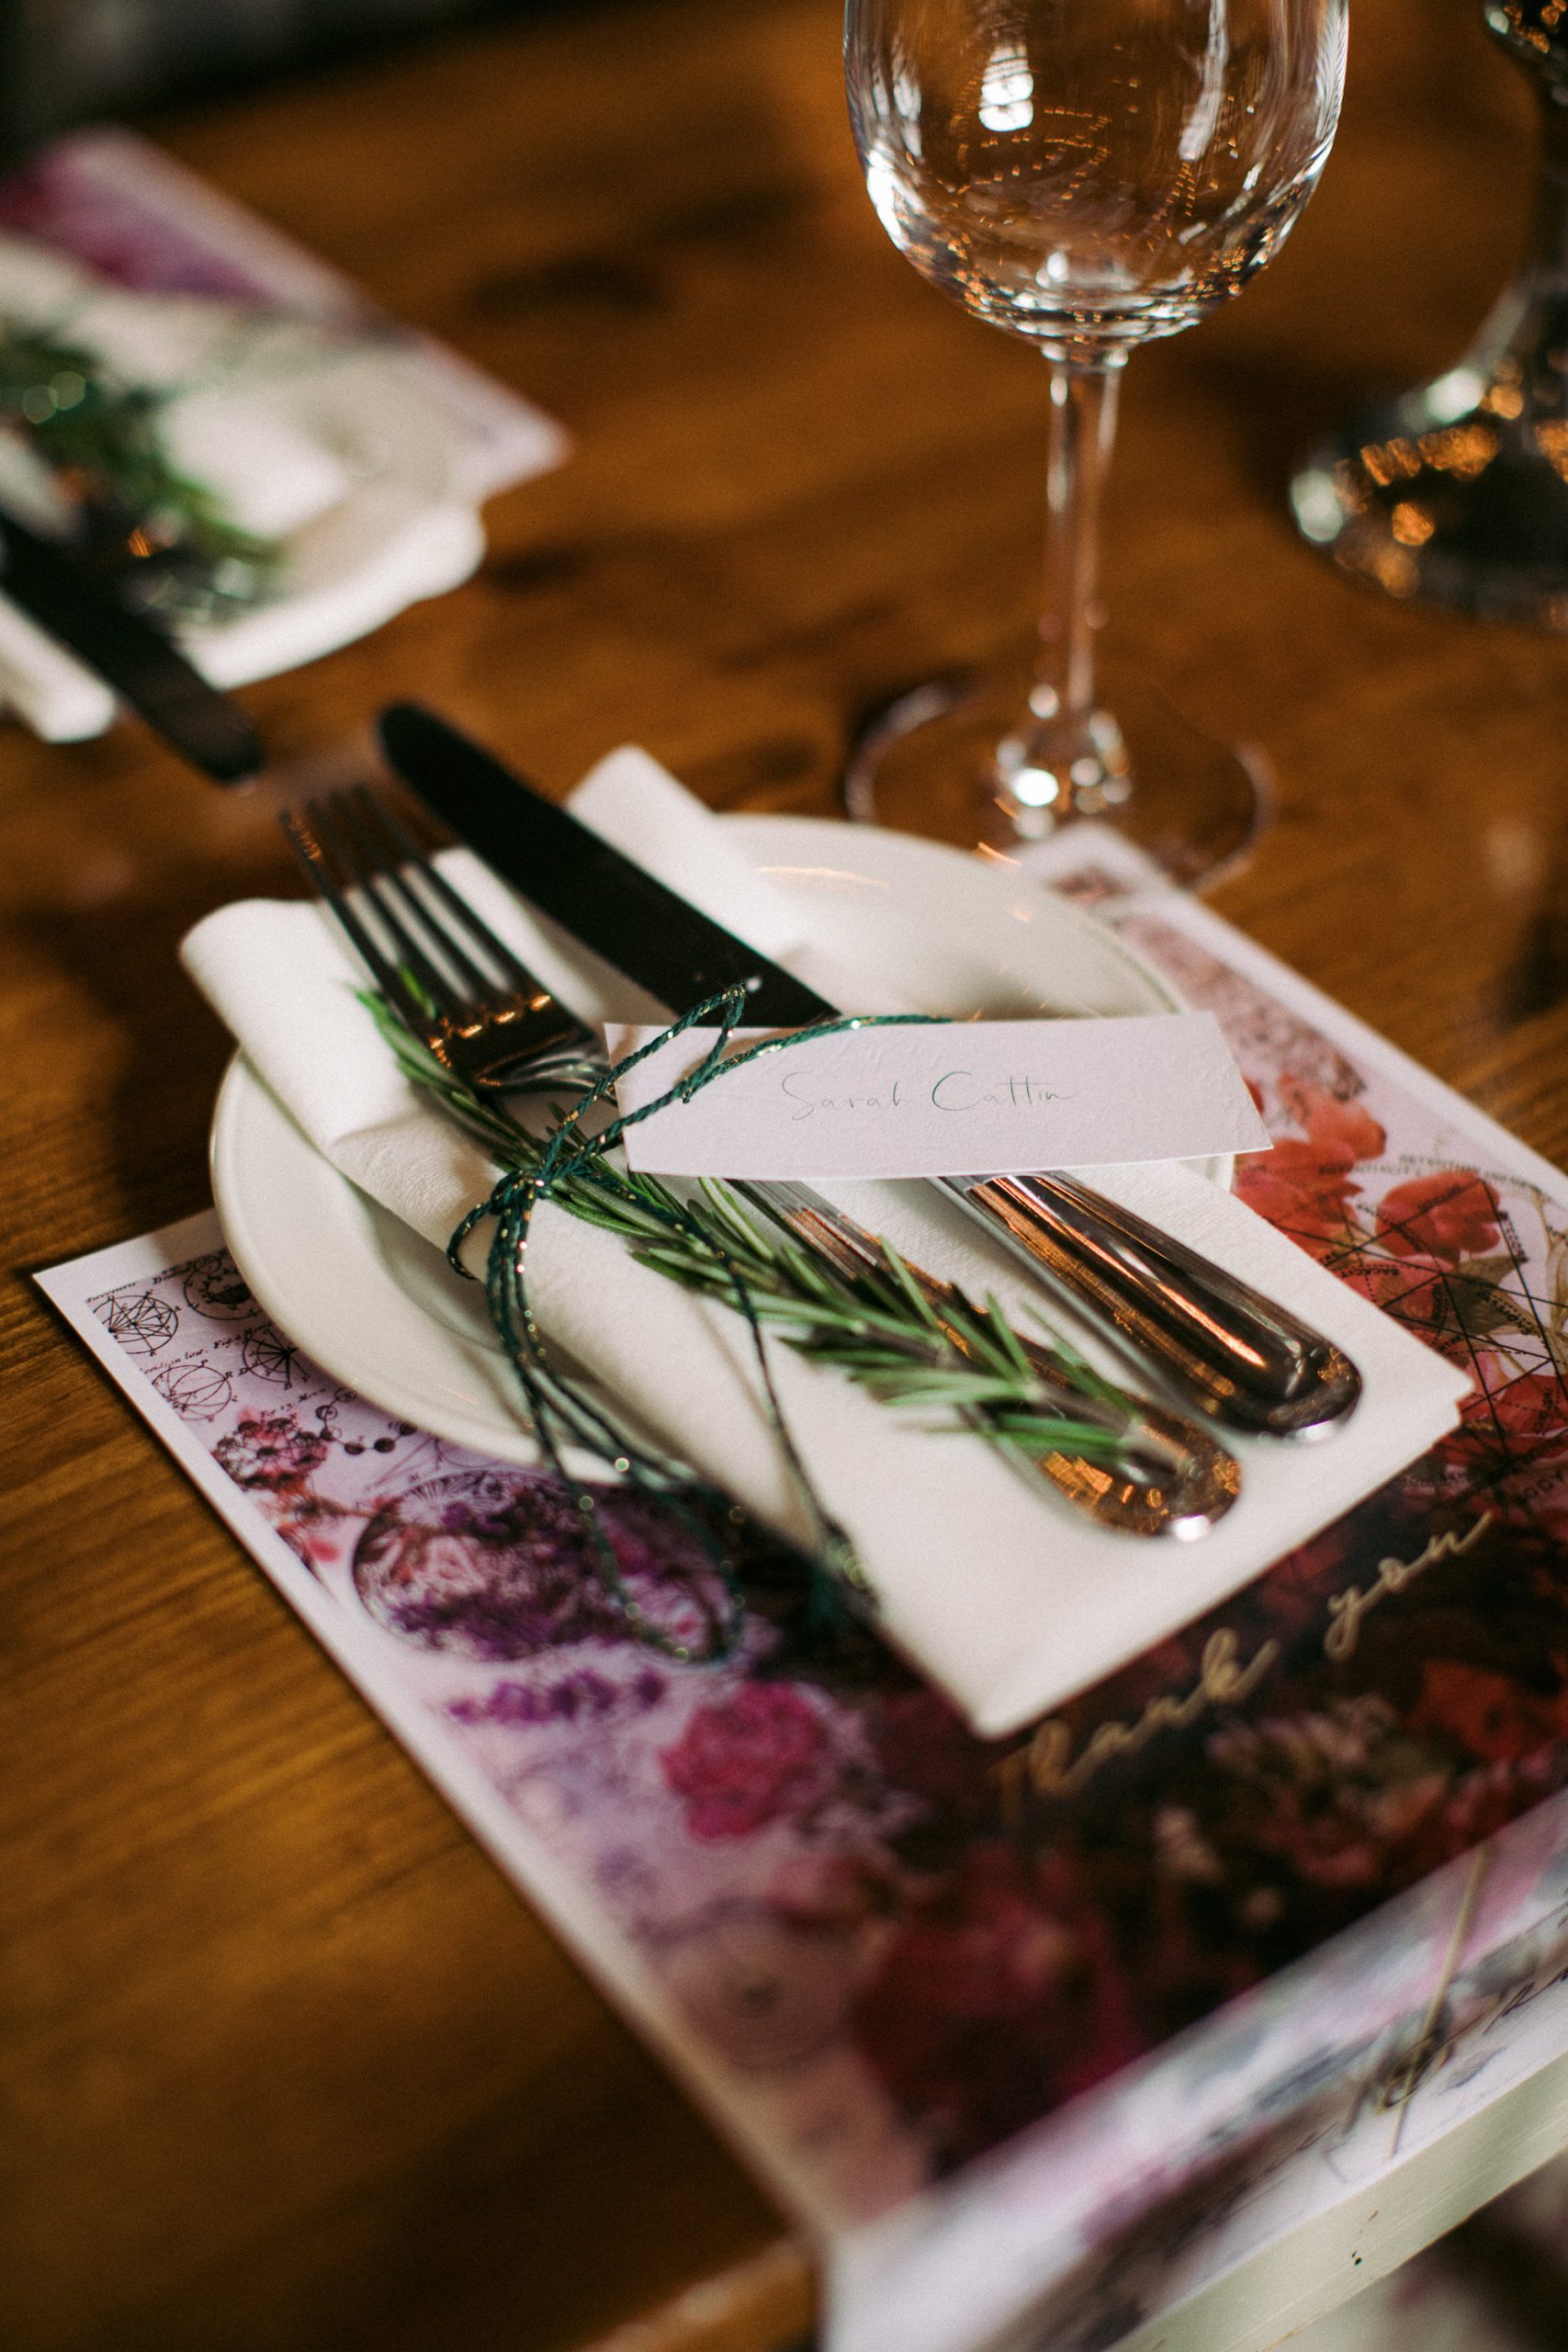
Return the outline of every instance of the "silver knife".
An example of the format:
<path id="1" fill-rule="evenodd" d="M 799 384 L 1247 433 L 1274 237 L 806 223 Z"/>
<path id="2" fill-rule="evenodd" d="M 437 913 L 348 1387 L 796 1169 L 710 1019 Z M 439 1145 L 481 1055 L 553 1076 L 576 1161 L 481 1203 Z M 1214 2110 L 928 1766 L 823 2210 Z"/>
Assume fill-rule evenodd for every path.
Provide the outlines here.
<path id="1" fill-rule="evenodd" d="M 1004 1241 L 1088 1326 L 1211 1419 L 1235 1430 L 1309 1439 L 1327 1433 L 1354 1408 L 1362 1385 L 1354 1364 L 1328 1339 L 1224 1269 L 1067 1175 L 1035 1174 L 939 1180 L 938 1188 Z M 413 704 L 399 704 L 382 712 L 378 727 L 386 759 L 423 804 L 528 901 L 676 1012 L 738 983 L 749 983 L 748 1025 L 793 1026 L 835 1015 L 841 1010 L 717 924 L 439 718 Z"/>

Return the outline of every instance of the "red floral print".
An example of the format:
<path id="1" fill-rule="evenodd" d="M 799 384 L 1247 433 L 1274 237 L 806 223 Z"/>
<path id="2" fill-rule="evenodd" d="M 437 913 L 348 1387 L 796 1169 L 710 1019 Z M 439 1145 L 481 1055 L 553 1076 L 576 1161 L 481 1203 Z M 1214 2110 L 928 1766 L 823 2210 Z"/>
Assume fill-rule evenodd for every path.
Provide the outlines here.
<path id="1" fill-rule="evenodd" d="M 660 1755 L 666 1784 L 686 1802 L 686 1826 L 695 1838 L 715 1839 L 748 1836 L 782 1815 L 800 1810 L 821 1792 L 831 1758 L 827 1729 L 818 1711 L 798 1690 L 782 1683 L 749 1683 L 729 1698 L 694 1710 L 681 1738 Z"/>
<path id="2" fill-rule="evenodd" d="M 1421 1697 L 1411 1721 L 1413 1729 L 1445 1732 L 1458 1738 L 1474 1758 L 1489 1762 L 1514 1761 L 1568 1735 L 1568 1692 L 1561 1689 L 1551 1696 L 1541 1695 L 1502 1674 L 1454 1658 L 1430 1658 L 1423 1662 Z"/>
<path id="3" fill-rule="evenodd" d="M 1384 1247 L 1400 1258 L 1424 1253 L 1454 1266 L 1462 1256 L 1494 1250 L 1500 1238 L 1498 1197 L 1492 1185 L 1472 1170 L 1443 1170 L 1410 1179 L 1390 1189 L 1377 1208 L 1377 1230 Z"/>
<path id="4" fill-rule="evenodd" d="M 1312 1142 L 1323 1151 L 1348 1152 L 1350 1162 L 1378 1158 L 1386 1147 L 1386 1132 L 1359 1102 L 1344 1100 L 1321 1086 L 1285 1080 L 1280 1084 L 1280 1096 Z"/>
<path id="5" fill-rule="evenodd" d="M 931 2135 L 940 2165 L 950 2166 L 1010 2132 L 1043 2109 L 1089 2087 L 1138 2055 L 1143 2045 L 1103 1914 L 1066 1863 L 1048 1857 L 1026 1858 L 1010 1845 L 987 1840 L 968 1848 L 956 1868 L 911 1905 L 856 1998 L 856 2041 L 904 2109 Z"/>
<path id="6" fill-rule="evenodd" d="M 878 1706 L 869 1724 L 879 1768 L 890 1785 L 964 1817 L 985 1816 L 996 1804 L 995 1767 L 1006 1747 L 999 1743 L 994 1749 L 976 1742 L 949 1701 L 933 1690 L 915 1689 L 888 1695 Z"/>
<path id="7" fill-rule="evenodd" d="M 1318 1087 L 1300 1085 L 1286 1091 L 1287 1104 L 1306 1127 L 1304 1137 L 1283 1137 L 1266 1154 L 1245 1155 L 1238 1164 L 1237 1191 L 1250 1207 L 1303 1241 L 1337 1239 L 1350 1223 L 1351 1204 L 1361 1189 L 1349 1179 L 1357 1161 L 1376 1156 L 1385 1145 L 1384 1129 L 1358 1103 L 1344 1102 Z"/>
<path id="8" fill-rule="evenodd" d="M 1436 1333 L 1446 1323 L 1447 1283 L 1450 1269 L 1439 1258 L 1414 1252 L 1394 1258 L 1367 1254 L 1352 1264 L 1338 1269 L 1347 1284 L 1381 1308 L 1396 1310 L 1399 1320 L 1421 1333 Z"/>
<path id="9" fill-rule="evenodd" d="M 1284 1137 L 1269 1154 L 1247 1155 L 1238 1162 L 1236 1191 L 1254 1211 L 1295 1235 L 1329 1240 L 1341 1236 L 1349 1219 L 1349 1204 L 1360 1189 L 1349 1180 L 1350 1158 L 1324 1150 L 1308 1141 Z"/>
<path id="10" fill-rule="evenodd" d="M 1529 1438 L 1543 1437 L 1568 1429 L 1568 1387 L 1556 1373 L 1530 1373 L 1518 1376 L 1506 1385 L 1492 1387 L 1488 1399 L 1490 1413 L 1497 1424 L 1511 1436 Z"/>

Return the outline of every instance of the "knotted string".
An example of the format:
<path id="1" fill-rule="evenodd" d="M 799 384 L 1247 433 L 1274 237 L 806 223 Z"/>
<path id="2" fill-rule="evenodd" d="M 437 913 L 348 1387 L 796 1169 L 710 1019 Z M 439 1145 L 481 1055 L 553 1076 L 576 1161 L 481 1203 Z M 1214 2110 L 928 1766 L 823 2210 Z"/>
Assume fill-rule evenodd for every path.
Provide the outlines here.
<path id="1" fill-rule="evenodd" d="M 490 1317 L 520 1385 L 534 1435 L 548 1465 L 570 1496 L 604 1584 L 637 1637 L 682 1663 L 718 1663 L 735 1655 L 745 1625 L 746 1600 L 735 1566 L 733 1543 L 746 1514 L 719 1487 L 626 1442 L 581 1387 L 550 1363 L 531 1306 L 526 1255 L 536 1207 L 561 1187 L 581 1182 L 635 1204 L 640 1213 L 697 1242 L 715 1257 L 750 1334 L 765 1415 L 815 1533 L 811 1614 L 820 1623 L 869 1605 L 869 1589 L 850 1539 L 821 1501 L 789 1429 L 775 1385 L 763 1326 L 746 1274 L 715 1231 L 673 1200 L 635 1189 L 606 1164 L 604 1156 L 633 1125 L 678 1102 L 687 1102 L 717 1078 L 786 1047 L 873 1025 L 914 1024 L 938 1017 L 923 1014 L 836 1016 L 753 1043 L 731 1056 L 727 1050 L 755 981 L 712 995 L 642 1046 L 609 1068 L 546 1135 L 534 1163 L 503 1171 L 488 1197 L 466 1214 L 446 1247 L 449 1263 L 468 1279 L 459 1253 L 478 1226 L 493 1219 L 484 1279 Z M 608 1459 L 626 1482 L 674 1506 L 719 1576 L 729 1603 L 725 1619 L 702 1646 L 682 1641 L 654 1623 L 631 1591 L 592 1494 L 568 1468 L 560 1446 L 569 1437 Z M 716 1014 L 716 1037 L 699 1065 L 658 1097 L 588 1136 L 581 1123 L 638 1063 Z M 717 1545 L 710 1533 L 715 1517 L 730 1528 L 732 1541 Z"/>

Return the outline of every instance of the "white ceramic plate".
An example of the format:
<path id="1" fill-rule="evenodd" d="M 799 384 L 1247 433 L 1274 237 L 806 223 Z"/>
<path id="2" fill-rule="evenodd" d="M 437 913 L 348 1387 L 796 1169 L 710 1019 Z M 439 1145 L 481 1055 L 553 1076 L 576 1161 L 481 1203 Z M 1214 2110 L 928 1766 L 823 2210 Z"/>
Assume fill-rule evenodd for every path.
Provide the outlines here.
<path id="1" fill-rule="evenodd" d="M 438 1251 L 339 1176 L 311 1147 L 243 1059 L 235 1058 L 219 1096 L 212 1137 L 213 1193 L 228 1243 L 254 1294 L 274 1320 L 330 1374 L 384 1409 L 437 1435 L 507 1460 L 531 1461 L 533 1449 L 517 1419 L 509 1368 L 491 1337 L 478 1288 L 453 1276 Z M 842 970 L 864 972 L 908 1003 L 930 1011 L 1002 1017 L 1047 1012 L 1122 1016 L 1180 1010 L 1179 999 L 1162 978 L 1090 918 L 1009 872 L 934 842 L 812 819 L 730 817 L 753 861 L 778 886 L 809 900 L 811 940 Z M 1229 1160 L 1201 1162 L 1201 1173 L 1228 1183 Z"/>

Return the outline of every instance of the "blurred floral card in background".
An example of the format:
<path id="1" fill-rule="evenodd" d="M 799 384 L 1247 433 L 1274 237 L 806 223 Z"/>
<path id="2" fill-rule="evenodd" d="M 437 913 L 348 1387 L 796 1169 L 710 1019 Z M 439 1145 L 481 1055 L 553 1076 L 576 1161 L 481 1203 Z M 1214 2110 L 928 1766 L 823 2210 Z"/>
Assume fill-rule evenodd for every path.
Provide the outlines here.
<path id="1" fill-rule="evenodd" d="M 211 682 L 229 687 L 291 667 L 365 634 L 418 598 L 446 592 L 472 572 L 482 552 L 481 501 L 560 461 L 568 447 L 562 430 L 525 400 L 375 308 L 354 285 L 134 134 L 103 128 L 62 139 L 0 183 L 0 507 L 63 537 L 128 599 L 174 628 Z M 97 733 L 113 717 L 109 692 L 6 605 L 0 613 L 0 695 L 51 741 Z"/>

